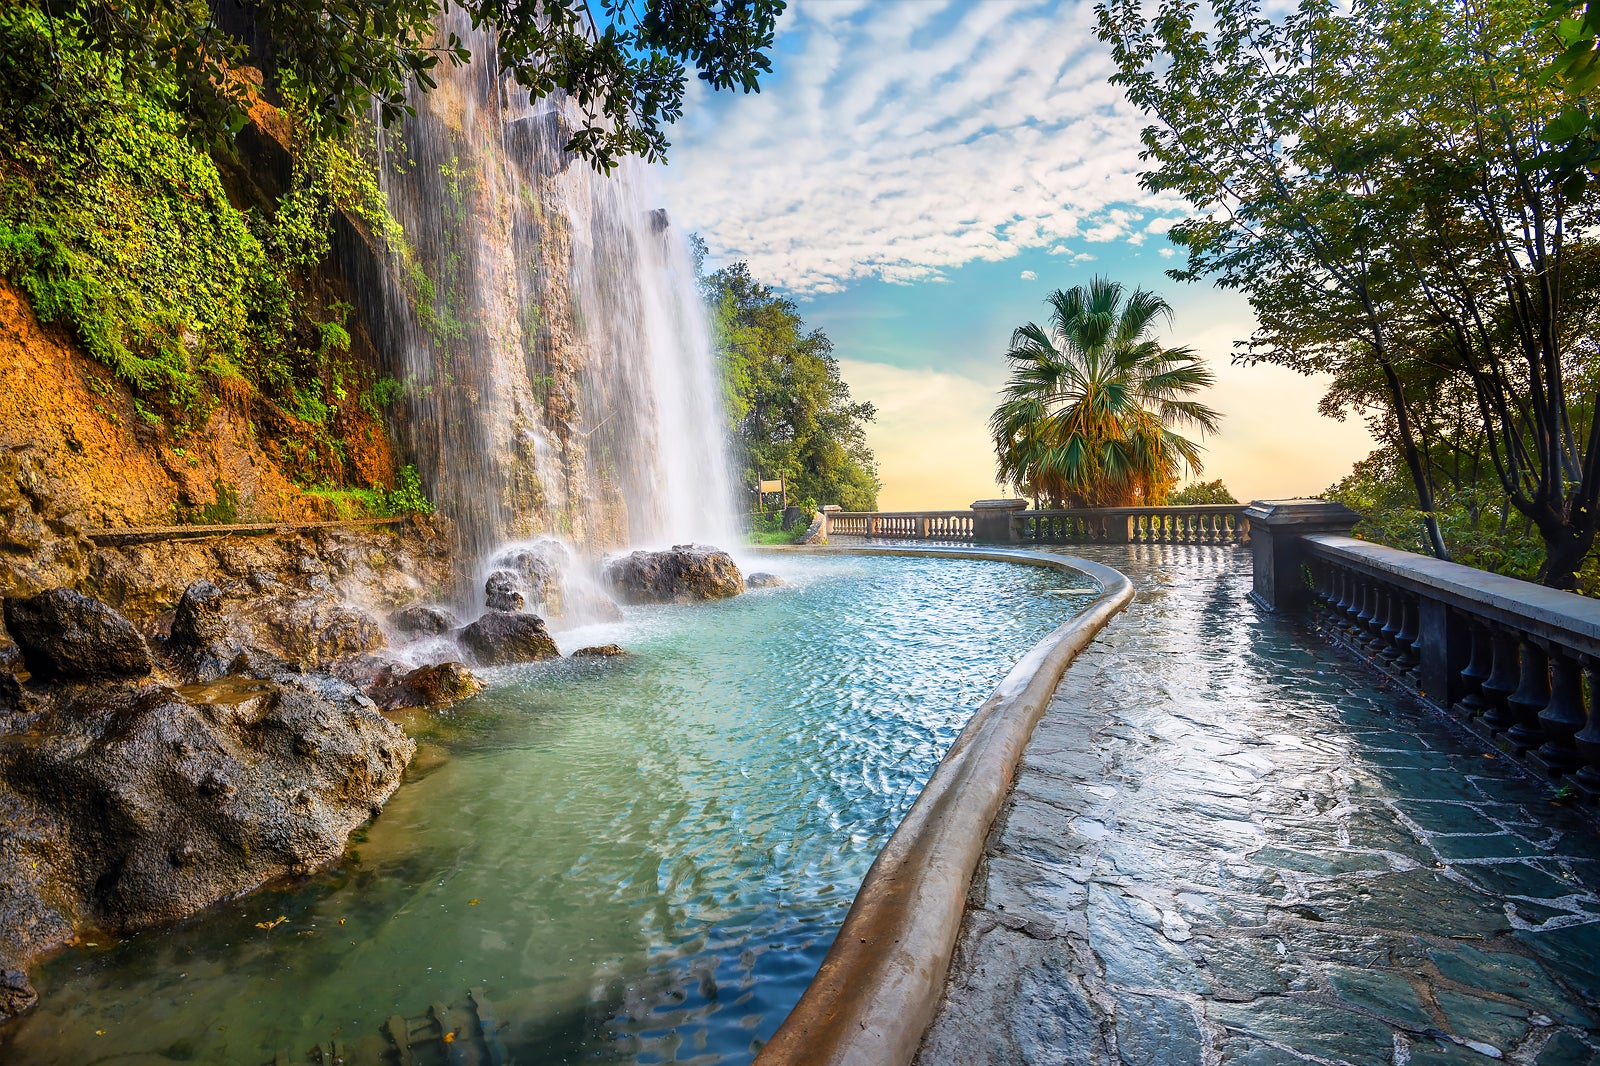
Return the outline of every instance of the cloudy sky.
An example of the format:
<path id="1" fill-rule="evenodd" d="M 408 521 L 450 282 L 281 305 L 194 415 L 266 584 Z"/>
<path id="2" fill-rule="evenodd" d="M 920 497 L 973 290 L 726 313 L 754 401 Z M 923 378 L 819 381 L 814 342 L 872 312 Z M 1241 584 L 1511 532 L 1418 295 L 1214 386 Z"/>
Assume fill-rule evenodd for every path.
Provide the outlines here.
<path id="1" fill-rule="evenodd" d="M 1230 366 L 1231 345 L 1251 332 L 1249 308 L 1238 296 L 1165 278 L 1175 254 L 1164 233 L 1182 214 L 1182 205 L 1138 188 L 1140 118 L 1108 82 L 1110 58 L 1093 34 L 1093 3 L 1076 0 L 799 0 L 781 19 L 772 75 L 752 97 L 693 90 L 665 169 L 666 197 L 677 220 L 706 239 L 715 264 L 747 259 L 755 276 L 794 296 L 808 322 L 827 331 L 854 393 L 880 409 L 871 438 L 879 457 L 884 509 L 956 507 L 995 493 L 992 449 L 983 427 L 1004 373 L 1003 354 L 1013 327 L 1045 316 L 1044 296 L 1101 274 L 1163 293 L 1178 311 L 1169 343 L 1190 343 L 1208 357 L 1220 380 L 1209 401 L 1226 415 L 1221 434 L 1209 439 L 1205 478 L 1222 477 L 1241 499 L 1316 493 L 1372 448 L 1363 428 L 1316 415 L 1321 384 L 1274 368 Z"/>

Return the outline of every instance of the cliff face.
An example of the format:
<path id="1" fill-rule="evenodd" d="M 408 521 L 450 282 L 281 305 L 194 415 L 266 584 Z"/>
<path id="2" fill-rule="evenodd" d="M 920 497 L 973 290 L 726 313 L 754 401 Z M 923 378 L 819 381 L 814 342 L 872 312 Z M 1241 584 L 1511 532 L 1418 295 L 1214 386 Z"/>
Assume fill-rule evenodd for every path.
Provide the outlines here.
<path id="1" fill-rule="evenodd" d="M 197 516 L 237 495 L 237 517 L 292 521 L 329 517 L 327 501 L 309 495 L 287 476 L 248 419 L 226 405 L 217 407 L 199 431 L 177 440 L 141 417 L 128 390 L 103 366 L 88 359 L 62 330 L 41 325 L 23 296 L 10 283 L 0 279 L 0 449 L 25 452 L 59 509 L 84 527 L 164 525 Z M 379 432 L 364 464 L 372 481 L 393 470 L 393 460 L 386 437 Z"/>

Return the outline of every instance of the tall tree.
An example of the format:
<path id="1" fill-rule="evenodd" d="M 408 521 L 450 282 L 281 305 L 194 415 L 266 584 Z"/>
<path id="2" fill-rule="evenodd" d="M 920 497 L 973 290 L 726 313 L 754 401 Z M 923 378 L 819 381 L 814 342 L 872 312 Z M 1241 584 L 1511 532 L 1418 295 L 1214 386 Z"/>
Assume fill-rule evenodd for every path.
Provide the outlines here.
<path id="1" fill-rule="evenodd" d="M 625 154 L 660 159 L 668 146 L 666 129 L 681 116 L 689 69 L 715 89 L 756 90 L 785 0 L 602 0 L 598 20 L 586 0 L 56 0 L 40 4 L 49 17 L 70 20 L 85 39 L 132 59 L 126 70 L 176 78 L 189 92 L 188 110 L 216 131 L 241 127 L 248 100 L 228 69 L 249 61 L 264 64 L 308 103 L 311 116 L 327 128 L 343 128 L 374 102 L 385 124 L 405 114 L 407 86 L 434 87 L 431 73 L 440 62 L 464 64 L 471 54 L 455 34 L 439 37 L 435 22 L 451 2 L 479 26 L 497 31 L 497 49 L 491 61 L 537 99 L 562 90 L 578 104 L 586 122 L 573 132 L 567 148 L 606 170 Z"/>
<path id="2" fill-rule="evenodd" d="M 1213 375 L 1188 347 L 1167 348 L 1149 334 L 1173 312 L 1164 299 L 1140 288 L 1127 295 L 1121 284 L 1097 276 L 1091 283 L 1049 295 L 1049 329 L 1030 323 L 1015 330 L 1007 357 L 1011 371 L 990 424 L 998 456 L 1000 477 L 1026 494 L 1045 497 L 1054 505 L 1097 507 L 1162 503 L 1183 469 L 1202 471 L 1199 445 L 1176 432 L 1177 428 L 1216 431 L 1220 415 L 1192 396 L 1213 383 Z"/>
<path id="3" fill-rule="evenodd" d="M 832 341 L 819 329 L 807 329 L 793 302 L 753 278 L 742 261 L 708 275 L 701 283 L 712 312 L 724 374 L 725 403 L 745 485 L 753 486 L 757 478 L 787 477 L 791 498 L 818 505 L 835 503 L 847 510 L 876 510 L 879 486 L 873 454 L 865 439 L 866 426 L 876 415 L 872 404 L 854 400 L 832 354 Z"/>
<path id="4" fill-rule="evenodd" d="M 1549 166 L 1548 127 L 1567 105 L 1542 76 L 1551 45 L 1535 31 L 1540 10 L 1525 0 L 1366 0 L 1348 8 L 1326 0 L 1306 0 L 1286 15 L 1269 17 L 1255 0 L 1215 4 L 1205 21 L 1186 0 L 1161 0 L 1147 22 L 1141 0 L 1110 0 L 1100 6 L 1100 33 L 1113 47 L 1120 85 L 1157 124 L 1145 130 L 1146 188 L 1179 193 L 1197 212 L 1173 232 L 1190 253 L 1183 279 L 1210 277 L 1248 294 L 1261 322 L 1245 358 L 1382 384 L 1387 426 L 1414 484 L 1434 553 L 1448 554 L 1434 514 L 1434 482 L 1417 418 L 1440 374 L 1467 386 L 1485 451 L 1506 498 L 1538 527 L 1546 546 L 1545 582 L 1568 588 L 1600 525 L 1600 450 L 1589 399 L 1568 396 L 1573 367 L 1591 357 L 1593 341 L 1573 333 L 1565 262 L 1590 221 L 1569 175 Z"/>

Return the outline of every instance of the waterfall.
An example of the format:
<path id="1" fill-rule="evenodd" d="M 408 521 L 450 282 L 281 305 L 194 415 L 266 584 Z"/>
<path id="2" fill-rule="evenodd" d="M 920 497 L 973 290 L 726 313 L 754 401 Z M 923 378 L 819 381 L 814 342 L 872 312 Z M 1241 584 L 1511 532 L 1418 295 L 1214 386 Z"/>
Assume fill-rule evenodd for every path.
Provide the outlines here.
<path id="1" fill-rule="evenodd" d="M 460 10 L 450 11 L 440 29 L 458 34 L 474 55 L 466 67 L 435 69 L 438 88 L 409 95 L 416 114 L 380 137 L 380 181 L 410 248 L 382 250 L 384 268 L 359 271 L 365 289 L 376 288 L 368 324 L 404 387 L 395 418 L 403 450 L 415 458 L 426 490 L 455 527 L 465 564 L 479 563 L 504 542 L 554 535 L 584 551 L 698 540 L 730 546 L 736 535 L 731 480 L 724 451 L 720 385 L 687 241 L 655 199 L 652 168 L 630 159 L 606 177 L 563 150 L 575 113 L 564 98 L 530 99 L 498 70 L 493 35 L 473 30 Z"/>

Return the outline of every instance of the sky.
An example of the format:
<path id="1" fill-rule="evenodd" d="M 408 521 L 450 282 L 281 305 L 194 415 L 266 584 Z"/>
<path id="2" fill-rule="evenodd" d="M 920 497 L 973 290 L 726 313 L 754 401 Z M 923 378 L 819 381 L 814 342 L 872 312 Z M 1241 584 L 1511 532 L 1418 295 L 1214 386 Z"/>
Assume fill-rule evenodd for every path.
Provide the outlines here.
<path id="1" fill-rule="evenodd" d="M 1374 447 L 1364 427 L 1317 414 L 1324 383 L 1273 367 L 1232 365 L 1232 346 L 1253 332 L 1251 310 L 1240 295 L 1165 277 L 1178 258 L 1165 233 L 1185 212 L 1183 203 L 1139 188 L 1141 117 L 1108 82 L 1112 60 L 1094 33 L 1093 3 L 1071 0 L 798 0 L 780 19 L 771 73 L 758 95 L 714 93 L 695 83 L 671 140 L 664 192 L 674 221 L 707 241 L 713 266 L 745 259 L 754 276 L 794 298 L 808 324 L 826 331 L 854 396 L 878 407 L 868 438 L 878 456 L 882 510 L 952 508 L 1005 493 L 994 482 L 994 454 L 985 426 L 1006 370 L 1003 355 L 1014 327 L 1046 318 L 1045 296 L 1102 275 L 1163 294 L 1176 310 L 1165 342 L 1190 345 L 1205 357 L 1219 380 L 1205 400 L 1224 414 L 1221 432 L 1206 439 L 1205 479 L 1222 478 L 1240 500 L 1317 494 Z"/>

